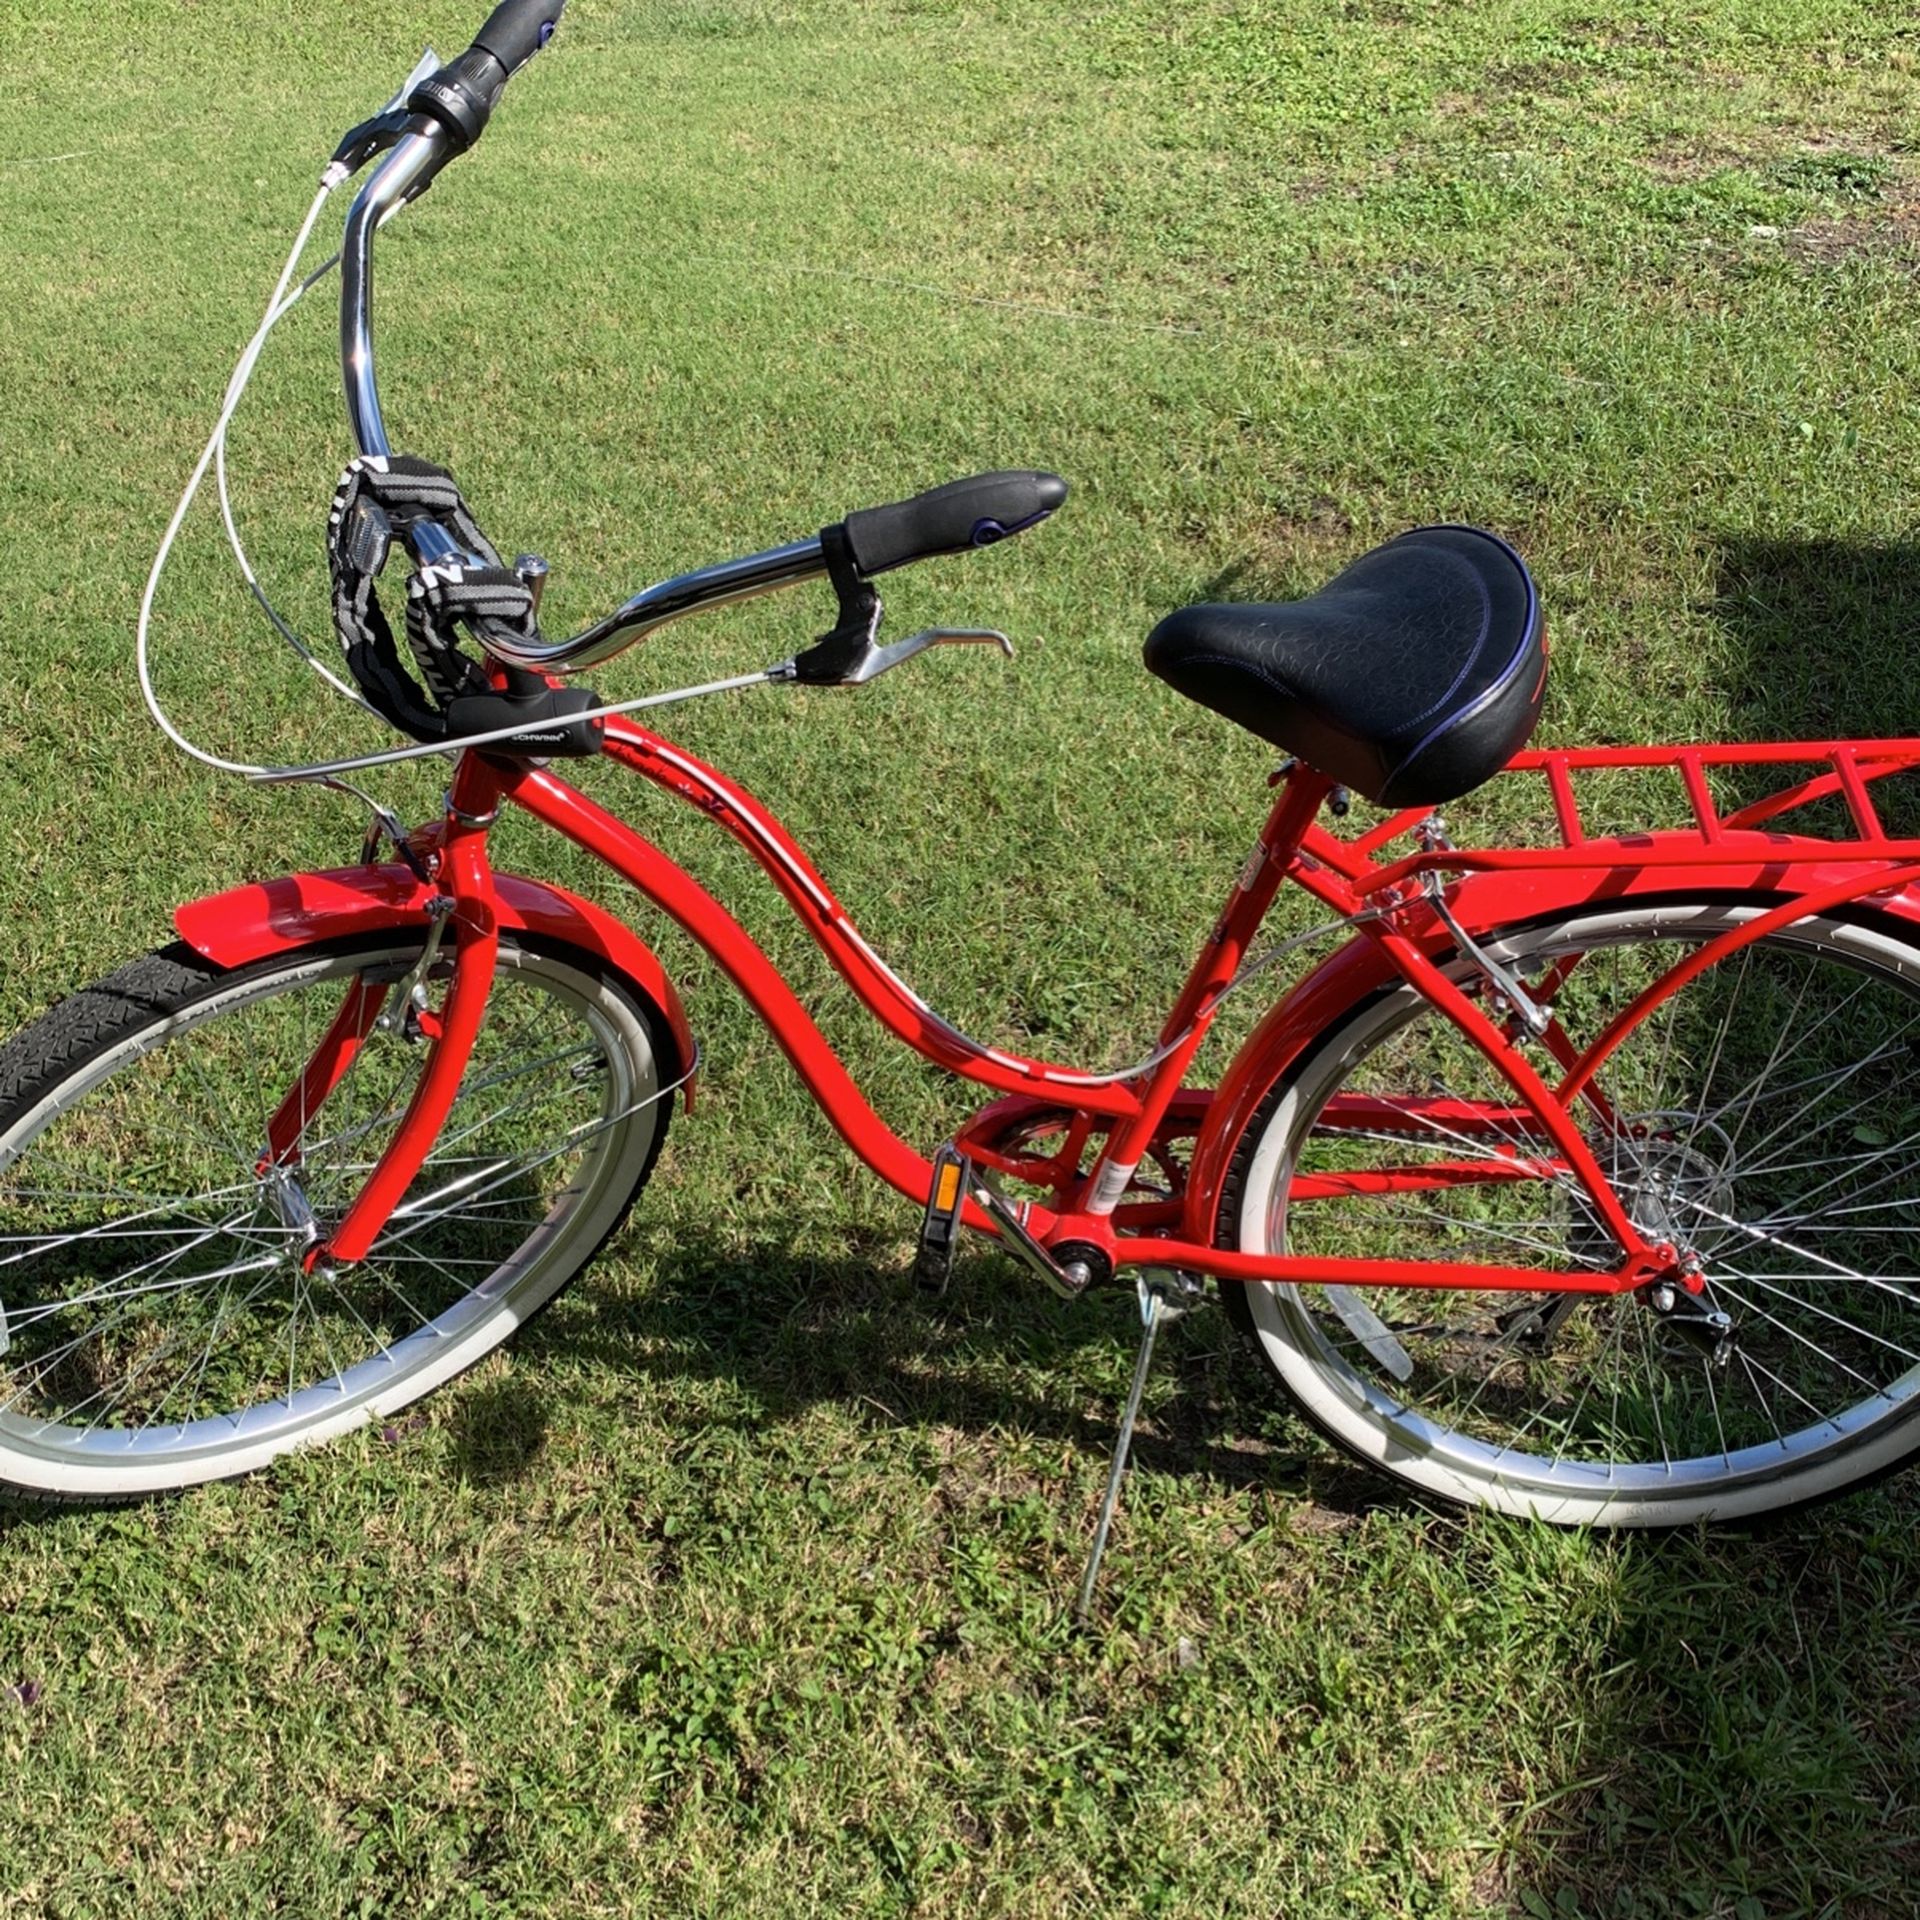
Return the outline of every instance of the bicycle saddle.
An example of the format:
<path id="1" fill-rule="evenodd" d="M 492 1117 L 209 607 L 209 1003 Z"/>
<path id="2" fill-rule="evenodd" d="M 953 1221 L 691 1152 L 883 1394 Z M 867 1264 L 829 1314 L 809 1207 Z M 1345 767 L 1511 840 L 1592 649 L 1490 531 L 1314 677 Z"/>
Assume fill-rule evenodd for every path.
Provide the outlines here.
<path id="1" fill-rule="evenodd" d="M 1271 742 L 1375 803 L 1392 807 L 1439 804 L 1457 798 L 1488 779 L 1526 742 L 1536 724 L 1545 675 L 1546 647 L 1534 585 L 1518 553 L 1490 533 L 1460 525 L 1417 529 L 1366 553 L 1310 598 L 1281 604 L 1202 604 L 1181 609 L 1160 622 L 1145 643 L 1145 665 L 1170 687 Z"/>

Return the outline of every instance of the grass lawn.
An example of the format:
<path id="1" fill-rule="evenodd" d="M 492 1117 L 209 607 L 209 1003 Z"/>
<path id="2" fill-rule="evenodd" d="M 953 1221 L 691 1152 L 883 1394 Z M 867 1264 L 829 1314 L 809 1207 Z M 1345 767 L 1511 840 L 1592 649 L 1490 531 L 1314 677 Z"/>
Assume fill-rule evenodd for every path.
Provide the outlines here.
<path id="1" fill-rule="evenodd" d="M 1267 753 L 1142 672 L 1140 637 L 1182 600 L 1304 592 L 1368 544 L 1420 520 L 1473 519 L 1514 539 L 1536 568 L 1555 641 L 1543 741 L 1915 731 L 1920 574 L 1908 536 L 1920 453 L 1920 36 L 1907 9 L 1847 0 L 1281 4 L 1281 0 L 575 0 L 555 48 L 516 84 L 485 143 L 389 235 L 381 261 L 383 377 L 395 442 L 449 463 L 499 542 L 553 559 L 549 628 L 571 630 L 644 580 L 809 531 L 841 512 L 986 466 L 1056 466 L 1077 489 L 1056 523 L 1006 549 L 897 576 L 889 619 L 1004 625 L 1021 655 L 943 654 L 854 697 L 763 692 L 689 709 L 680 736 L 778 805 L 882 954 L 967 1030 L 1090 1060 L 1141 1049 L 1264 812 Z M 1902 1917 L 1920 1872 L 1920 1482 L 1903 1478 L 1761 1537 L 1608 1540 L 1428 1514 L 1348 1466 L 1274 1405 L 1216 1313 L 1178 1323 L 1154 1380 L 1094 1634 L 1068 1616 L 1130 1361 L 1129 1300 L 1054 1303 L 985 1251 L 931 1307 L 906 1275 L 913 1210 L 852 1165 L 765 1035 L 673 928 L 657 928 L 708 1058 L 702 1098 L 612 1252 L 520 1343 L 398 1425 L 176 1502 L 0 1519 L 0 1914 L 1407 1915 Z M 167 936 L 170 903 L 248 877 L 351 858 L 362 822 L 335 797 L 247 790 L 166 753 L 137 706 L 130 635 L 151 549 L 326 152 L 434 40 L 455 51 L 477 21 L 452 5 L 6 0 L 0 47 L 1 392 L 0 1027 Z M 273 759 L 388 743 L 323 704 L 250 613 L 207 513 L 195 521 L 162 612 L 163 686 L 210 745 Z M 262 576 L 323 633 L 322 515 L 346 448 L 325 296 L 288 323 L 238 426 L 236 493 Z M 629 802 L 789 969 L 894 1124 L 931 1146 L 967 1108 L 867 1023 L 742 856 L 639 791 Z M 770 600 L 663 633 L 596 677 L 622 695 L 765 665 L 822 625 L 820 601 Z M 616 896 L 519 826 L 497 856 Z M 401 812 L 435 805 L 430 774 L 376 783 Z"/>

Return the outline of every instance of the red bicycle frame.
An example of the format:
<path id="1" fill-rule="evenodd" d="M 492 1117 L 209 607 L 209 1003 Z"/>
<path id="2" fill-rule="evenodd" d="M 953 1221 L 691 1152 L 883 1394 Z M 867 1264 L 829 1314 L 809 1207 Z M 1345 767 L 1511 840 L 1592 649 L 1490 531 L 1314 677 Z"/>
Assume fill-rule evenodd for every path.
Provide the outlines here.
<path id="1" fill-rule="evenodd" d="M 1269 816 L 1160 1031 L 1149 1065 L 1126 1076 L 1097 1074 L 977 1044 L 946 1023 L 877 957 L 799 847 L 758 800 L 686 751 L 629 721 L 606 722 L 605 754 L 713 819 L 756 859 L 860 1001 L 891 1033 L 937 1066 L 999 1093 L 955 1138 L 977 1162 L 1051 1190 L 1051 1204 L 1023 1203 L 1020 1221 L 1041 1245 L 1092 1244 L 1118 1265 L 1176 1268 L 1231 1280 L 1615 1293 L 1664 1277 L 1693 1285 L 1679 1249 L 1645 1239 L 1609 1183 L 1574 1109 L 1610 1125 L 1601 1069 L 1622 1037 L 1692 977 L 1775 928 L 1864 898 L 1919 920 L 1920 841 L 1889 836 L 1873 804 L 1869 783 L 1920 764 L 1920 741 L 1889 740 L 1785 745 L 1535 751 L 1516 756 L 1508 771 L 1541 776 L 1551 801 L 1558 844 L 1454 848 L 1422 810 L 1403 812 L 1346 841 L 1316 823 L 1332 784 L 1302 765 L 1283 771 Z M 312 1257 L 351 1262 L 368 1251 L 444 1125 L 486 1006 L 502 919 L 534 884 L 493 873 L 486 834 L 503 801 L 519 806 L 607 864 L 700 941 L 766 1024 L 842 1137 L 877 1175 L 920 1203 L 930 1191 L 932 1162 L 886 1126 L 775 965 L 712 894 L 639 833 L 546 768 L 467 752 L 458 763 L 444 822 L 414 838 L 424 880 L 393 866 L 294 878 L 197 902 L 176 916 L 183 938 L 224 965 L 362 925 L 446 922 L 453 981 L 426 1031 L 432 1047 L 407 1115 L 356 1201 Z M 1471 1041 L 1512 1088 L 1511 1104 L 1428 1103 L 1450 1132 L 1488 1141 L 1486 1160 L 1294 1178 L 1292 1202 L 1551 1175 L 1575 1180 L 1623 1255 L 1611 1271 L 1252 1254 L 1214 1245 L 1220 1179 L 1264 1091 L 1326 1024 L 1369 992 L 1408 982 Z M 1522 1011 L 1458 965 L 1455 928 L 1491 930 L 1547 911 L 1665 891 L 1716 887 L 1777 896 L 1779 905 L 1690 950 L 1582 1051 L 1551 1021 L 1540 1037 L 1562 1076 L 1551 1086 L 1515 1042 Z M 1268 1014 L 1215 1090 L 1189 1087 L 1185 1077 L 1283 882 L 1290 879 L 1356 926 L 1356 935 Z M 1672 771 L 1694 818 L 1684 831 L 1590 837 L 1575 776 L 1628 767 Z M 380 1009 L 354 988 L 280 1113 L 304 1115 L 332 1088 Z M 1710 768 L 1805 765 L 1819 769 L 1722 817 L 1711 796 Z M 1421 1104 L 1338 1095 L 1316 1125 L 1408 1129 Z M 1833 796 L 1843 801 L 1855 832 L 1843 840 L 1784 834 L 1769 822 Z M 1193 1141 L 1180 1193 L 1128 1199 L 1141 1160 L 1172 1166 L 1176 1142 Z M 693 1049 L 658 965 L 642 983 L 667 1003 L 690 1074 Z M 608 945 L 605 915 L 542 888 Z M 993 1219 L 968 1201 L 965 1224 L 993 1233 Z M 284 1155 L 297 1128 L 275 1129 L 267 1153 Z M 1395 860 L 1379 857 L 1410 834 L 1418 849 Z"/>

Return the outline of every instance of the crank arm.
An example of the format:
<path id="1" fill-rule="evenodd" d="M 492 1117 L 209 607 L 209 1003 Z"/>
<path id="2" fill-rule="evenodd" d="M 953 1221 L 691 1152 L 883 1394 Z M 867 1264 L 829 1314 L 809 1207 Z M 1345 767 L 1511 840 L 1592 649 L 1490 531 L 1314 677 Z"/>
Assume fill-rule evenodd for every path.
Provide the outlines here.
<path id="1" fill-rule="evenodd" d="M 1066 1299 L 1076 1299 L 1084 1292 L 1092 1277 L 1091 1269 L 1079 1261 L 1064 1265 L 1026 1228 L 1027 1204 L 1010 1201 L 989 1184 L 977 1167 L 972 1191 L 974 1200 L 993 1218 L 1008 1249 L 1022 1259 L 1055 1293 Z"/>

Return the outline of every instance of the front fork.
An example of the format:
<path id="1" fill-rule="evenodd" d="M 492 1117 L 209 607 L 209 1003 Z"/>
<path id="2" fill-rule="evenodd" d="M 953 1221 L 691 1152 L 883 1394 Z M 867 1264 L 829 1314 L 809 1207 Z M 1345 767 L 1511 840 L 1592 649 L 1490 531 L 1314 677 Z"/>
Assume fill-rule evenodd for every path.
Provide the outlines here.
<path id="1" fill-rule="evenodd" d="M 441 891 L 430 909 L 429 944 L 452 948 L 453 976 L 439 1014 L 400 1004 L 392 1009 L 397 1021 L 415 1017 L 431 1046 L 417 1086 L 393 1138 L 332 1233 L 316 1240 L 304 1257 L 305 1268 L 351 1264 L 365 1257 L 421 1169 L 451 1112 L 480 1027 L 498 963 L 498 918 L 486 838 L 504 791 L 497 772 L 476 754 L 466 753 L 457 765 L 430 873 Z M 286 1165 L 298 1149 L 284 1124 L 295 1101 L 302 1121 L 343 1076 L 388 997 L 385 988 L 372 998 L 365 983 L 357 982 L 276 1118 L 262 1165 Z"/>

